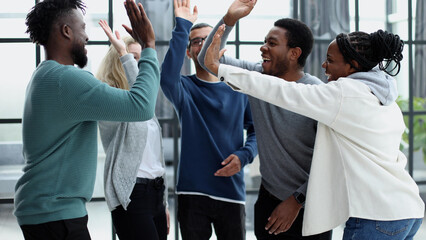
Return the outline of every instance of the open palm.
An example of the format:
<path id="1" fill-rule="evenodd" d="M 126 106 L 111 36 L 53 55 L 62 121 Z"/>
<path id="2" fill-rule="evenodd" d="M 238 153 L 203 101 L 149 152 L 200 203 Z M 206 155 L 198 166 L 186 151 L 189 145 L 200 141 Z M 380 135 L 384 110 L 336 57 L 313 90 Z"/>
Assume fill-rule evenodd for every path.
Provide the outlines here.
<path id="1" fill-rule="evenodd" d="M 178 17 L 185 19 L 193 23 L 197 20 L 198 16 L 198 11 L 197 6 L 194 7 L 193 12 L 194 13 L 191 13 L 190 4 L 190 0 L 174 0 L 174 8 L 175 16 Z"/>
<path id="2" fill-rule="evenodd" d="M 111 29 L 108 24 L 105 20 L 100 20 L 99 23 L 100 27 L 101 26 L 108 38 L 111 43 L 120 55 L 121 56 L 125 55 L 127 53 L 126 46 L 123 40 L 122 40 L 118 31 L 115 31 L 115 37 Z"/>
<path id="3" fill-rule="evenodd" d="M 231 5 L 228 10 L 228 14 L 230 14 L 233 18 L 240 19 L 246 16 L 251 12 L 255 5 L 257 1 L 258 0 L 235 0 Z"/>

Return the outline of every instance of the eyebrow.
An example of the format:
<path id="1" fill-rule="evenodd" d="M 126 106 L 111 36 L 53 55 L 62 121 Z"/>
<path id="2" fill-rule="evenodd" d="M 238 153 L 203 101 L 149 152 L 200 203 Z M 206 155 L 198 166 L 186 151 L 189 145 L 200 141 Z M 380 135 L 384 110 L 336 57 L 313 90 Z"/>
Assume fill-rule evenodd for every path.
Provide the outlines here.
<path id="1" fill-rule="evenodd" d="M 269 37 L 265 37 L 265 41 L 270 40 L 272 40 L 277 41 L 278 39 L 278 38 L 271 36 Z"/>

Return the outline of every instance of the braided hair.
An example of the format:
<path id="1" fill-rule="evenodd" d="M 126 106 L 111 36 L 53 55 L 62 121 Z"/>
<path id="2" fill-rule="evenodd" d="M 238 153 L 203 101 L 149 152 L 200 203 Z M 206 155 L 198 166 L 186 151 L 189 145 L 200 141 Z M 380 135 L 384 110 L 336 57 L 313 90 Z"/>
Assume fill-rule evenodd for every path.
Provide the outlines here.
<path id="1" fill-rule="evenodd" d="M 340 33 L 336 38 L 336 42 L 346 62 L 350 64 L 354 68 L 359 71 L 369 71 L 378 64 L 380 69 L 381 70 L 392 76 L 396 76 L 400 70 L 400 63 L 403 58 L 402 54 L 404 43 L 399 36 L 379 29 L 378 31 L 368 34 L 364 32 L 354 32 L 347 34 Z M 355 67 L 352 63 L 352 59 L 359 63 L 359 67 Z M 392 69 L 388 70 L 387 69 L 393 61 L 395 64 Z M 397 70 L 395 74 L 391 74 L 396 68 Z"/>
<path id="2" fill-rule="evenodd" d="M 31 41 L 37 44 L 46 45 L 49 37 L 50 32 L 54 22 L 61 18 L 70 14 L 73 9 L 81 9 L 82 12 L 85 13 L 85 6 L 82 0 L 45 0 L 36 4 L 27 15 L 25 24 L 27 25 L 26 33 L 29 33 Z"/>

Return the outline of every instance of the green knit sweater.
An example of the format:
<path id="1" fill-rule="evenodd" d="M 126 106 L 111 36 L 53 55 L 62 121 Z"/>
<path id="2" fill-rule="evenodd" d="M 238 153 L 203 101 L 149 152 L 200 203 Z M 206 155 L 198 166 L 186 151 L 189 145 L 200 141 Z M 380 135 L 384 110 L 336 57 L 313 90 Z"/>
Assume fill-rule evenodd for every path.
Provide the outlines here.
<path id="1" fill-rule="evenodd" d="M 97 120 L 120 121 L 143 121 L 151 119 L 154 114 L 155 104 L 159 86 L 159 68 L 155 49 L 148 48 L 143 50 L 139 65 L 140 72 L 134 85 L 130 91 L 110 87 L 95 78 L 91 73 L 69 65 L 62 65 L 55 61 L 45 61 L 38 66 L 32 77 L 27 89 L 23 119 L 23 152 L 26 163 L 23 176 L 17 181 L 15 199 L 15 214 L 20 225 L 35 224 L 59 220 L 82 217 L 87 214 L 85 203 L 91 199 L 96 175 L 97 153 Z"/>

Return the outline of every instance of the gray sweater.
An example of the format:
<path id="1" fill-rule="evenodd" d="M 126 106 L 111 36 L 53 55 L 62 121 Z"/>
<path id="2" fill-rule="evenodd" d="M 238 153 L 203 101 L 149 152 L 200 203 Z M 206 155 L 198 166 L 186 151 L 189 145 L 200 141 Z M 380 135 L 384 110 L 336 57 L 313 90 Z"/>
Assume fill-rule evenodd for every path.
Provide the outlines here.
<path id="1" fill-rule="evenodd" d="M 142 160 L 142 156 L 147 142 L 147 122 L 118 122 L 100 121 L 99 125 L 101 140 L 106 154 L 104 174 L 104 188 L 106 201 L 110 211 L 114 210 L 117 206 L 122 205 L 125 210 L 130 202 L 130 196 L 136 183 L 137 173 Z M 139 70 L 137 64 L 132 54 L 128 54 L 121 57 L 120 59 L 124 68 L 130 88 L 135 81 Z M 167 186 L 165 181 L 164 204 L 167 207 Z M 161 146 L 161 154 L 162 166 L 165 167 L 163 152 L 163 146 Z M 154 119 L 160 129 L 161 128 L 155 115 Z M 161 138 L 161 129 L 160 132 L 160 140 Z M 166 181 L 165 175 L 163 180 Z"/>
<path id="2" fill-rule="evenodd" d="M 283 109 L 255 98 L 249 97 L 257 139 L 260 164 L 260 172 L 262 176 L 262 183 L 266 190 L 281 200 L 285 200 L 296 192 L 302 193 L 306 196 L 307 185 L 312 158 L 317 126 L 317 122 L 309 118 Z M 250 62 L 229 57 L 224 55 L 220 60 L 221 63 L 235 66 L 254 71 L 263 72 L 261 63 Z M 311 84 L 322 84 L 323 82 L 317 78 L 307 74 L 296 82 L 298 83 Z M 212 34 L 210 34 L 206 40 L 202 49 L 198 57 L 200 63 L 204 68 L 204 59 L 205 53 L 212 40 Z M 222 37 L 222 42 L 221 49 L 225 46 L 227 37 L 233 28 L 227 25 L 225 33 Z M 211 33 L 215 33 L 218 27 L 224 23 L 222 19 L 215 27 Z"/>

